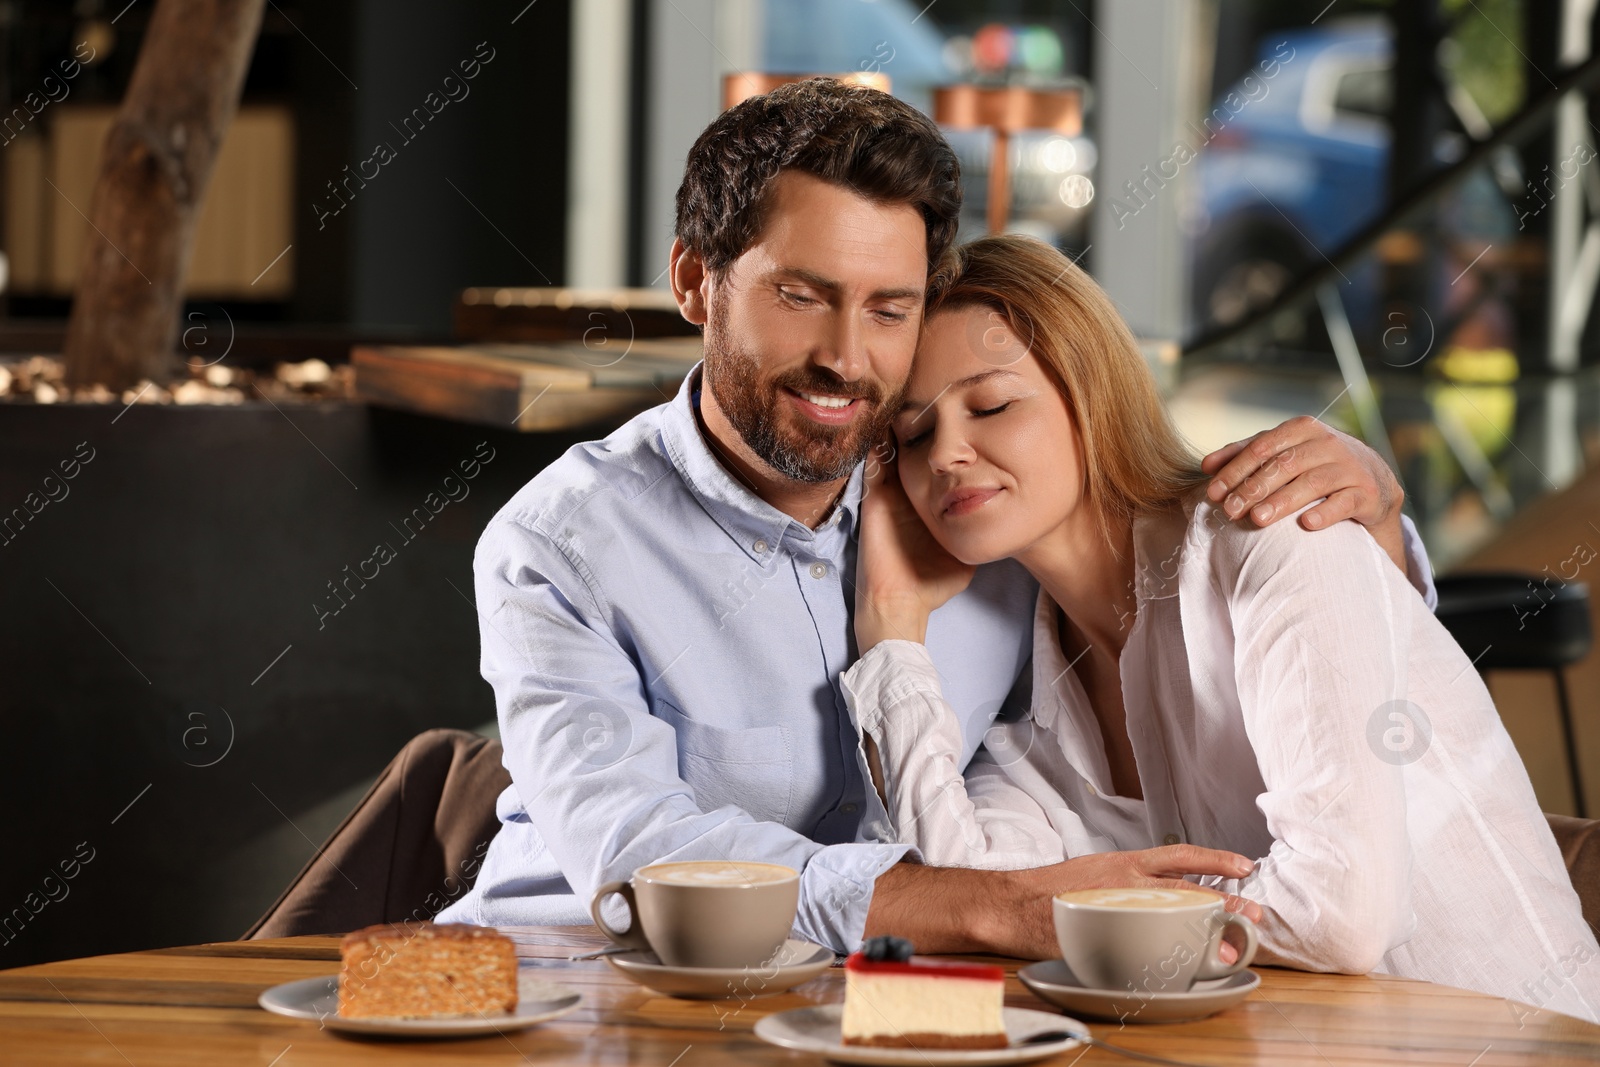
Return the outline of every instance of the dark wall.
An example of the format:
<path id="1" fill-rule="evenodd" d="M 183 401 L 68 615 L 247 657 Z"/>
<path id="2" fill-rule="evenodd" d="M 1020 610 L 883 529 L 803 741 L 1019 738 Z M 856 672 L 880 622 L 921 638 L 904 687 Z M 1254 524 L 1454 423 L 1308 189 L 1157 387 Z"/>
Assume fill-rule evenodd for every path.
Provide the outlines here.
<path id="1" fill-rule="evenodd" d="M 267 7 L 262 36 L 282 37 L 285 72 L 279 84 L 286 90 L 295 121 L 294 209 L 293 220 L 295 285 L 287 307 L 288 319 L 303 322 L 340 323 L 348 322 L 354 272 L 354 226 L 320 225 L 309 204 L 328 195 L 324 186 L 349 159 L 354 136 L 357 91 L 346 80 L 355 64 L 356 5 L 350 0 L 321 3 L 293 3 L 279 8 Z M 255 77 L 263 57 L 259 47 L 250 73 Z M 246 100 L 250 99 L 252 85 L 246 84 Z"/>
<path id="2" fill-rule="evenodd" d="M 0 880 L 0 968 L 49 959 L 236 937 L 271 903 L 358 792 L 411 736 L 432 726 L 475 727 L 494 720 L 492 693 L 478 675 L 471 560 L 476 538 L 495 510 L 537 471 L 581 436 L 523 435 L 331 403 L 310 407 L 130 408 L 113 423 L 117 410 L 94 406 L 0 406 L 0 519 L 32 502 L 37 515 L 0 533 L 0 721 L 0 811 L 6 812 Z M 409 541 L 396 529 L 482 442 L 494 458 Z M 332 605 L 327 584 L 358 568 L 381 541 L 396 554 L 337 614 L 320 620 L 314 604 Z M 59 471 L 85 441 L 94 458 L 66 482 Z M 94 857 L 63 882 L 60 869 L 90 851 Z"/>
<path id="3" fill-rule="evenodd" d="M 326 161 L 332 179 L 370 156 L 380 142 L 393 148 L 395 156 L 351 203 L 352 209 L 327 223 L 353 225 L 353 278 L 348 320 L 358 325 L 404 323 L 444 332 L 455 295 L 468 285 L 560 285 L 564 274 L 569 25 L 567 3 L 483 0 L 442 5 L 436 0 L 361 0 L 353 78 L 359 84 L 349 158 Z M 464 80 L 461 62 L 478 63 L 476 78 Z"/>
<path id="4" fill-rule="evenodd" d="M 291 316 L 300 321 L 344 322 L 363 328 L 415 327 L 422 334 L 446 336 L 454 297 L 467 285 L 561 285 L 564 271 L 568 85 L 569 3 L 558 0 L 471 0 L 443 5 L 436 0 L 346 0 L 286 7 L 282 16 L 304 30 L 291 50 L 293 104 L 298 128 L 296 231 L 297 281 Z M 471 79 L 463 78 L 462 62 L 478 64 Z M 393 154 L 386 161 L 374 151 L 381 143 Z"/>

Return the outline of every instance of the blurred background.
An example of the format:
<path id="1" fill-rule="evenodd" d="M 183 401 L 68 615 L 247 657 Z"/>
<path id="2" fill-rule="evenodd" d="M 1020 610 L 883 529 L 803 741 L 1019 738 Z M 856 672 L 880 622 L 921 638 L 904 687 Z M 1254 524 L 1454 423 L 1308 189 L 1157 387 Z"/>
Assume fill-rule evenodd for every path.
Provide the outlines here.
<path id="1" fill-rule="evenodd" d="M 0 0 L 0 709 L 9 728 L 0 763 L 9 862 L 0 872 L 0 965 L 237 936 L 277 895 L 407 738 L 432 725 L 493 730 L 493 701 L 479 677 L 470 561 L 475 537 L 500 504 L 554 456 L 669 395 L 695 351 L 662 286 L 685 150 L 722 107 L 762 83 L 730 76 L 847 75 L 881 85 L 940 120 L 963 162 L 963 240 L 999 226 L 1054 242 L 1100 280 L 1136 330 L 1183 431 L 1203 451 L 1304 413 L 1363 437 L 1393 465 L 1448 594 L 1443 615 L 1489 682 L 1547 811 L 1584 813 L 1600 778 L 1600 687 L 1587 586 L 1600 541 L 1600 415 L 1594 297 L 1600 266 L 1595 0 L 459 0 L 269 0 L 250 50 L 241 94 L 201 200 L 167 374 L 86 382 L 61 359 L 86 263 L 116 244 L 94 220 L 105 147 L 157 9 L 155 0 Z M 41 893 L 41 879 L 85 844 L 96 855 L 60 899 Z M 994 121 L 962 105 L 997 93 L 1029 102 L 1031 119 Z M 378 541 L 396 550 L 377 578 L 350 578 Z M 439 501 L 442 480 L 477 458 L 467 494 Z"/>

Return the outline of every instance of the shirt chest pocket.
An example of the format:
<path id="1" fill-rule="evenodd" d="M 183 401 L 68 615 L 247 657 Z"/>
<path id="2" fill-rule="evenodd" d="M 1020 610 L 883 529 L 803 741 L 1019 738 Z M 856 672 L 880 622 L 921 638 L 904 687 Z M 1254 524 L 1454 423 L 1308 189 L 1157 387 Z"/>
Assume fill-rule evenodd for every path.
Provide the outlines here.
<path id="1" fill-rule="evenodd" d="M 745 728 L 719 728 L 692 719 L 668 702 L 658 701 L 654 713 L 674 728 L 677 738 L 679 775 L 693 790 L 698 808 L 708 812 L 731 804 L 759 820 L 784 823 L 791 809 L 793 774 L 790 732 L 780 725 Z"/>

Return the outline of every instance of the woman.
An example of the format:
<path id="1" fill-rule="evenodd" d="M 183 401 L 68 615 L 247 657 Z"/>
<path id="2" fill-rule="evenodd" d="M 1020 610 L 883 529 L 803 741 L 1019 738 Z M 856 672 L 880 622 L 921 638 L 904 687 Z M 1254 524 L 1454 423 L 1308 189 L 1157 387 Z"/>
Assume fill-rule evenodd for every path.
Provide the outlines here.
<path id="1" fill-rule="evenodd" d="M 1600 954 L 1518 756 L 1473 666 L 1370 536 L 1352 523 L 1313 535 L 1288 520 L 1263 529 L 1231 521 L 1205 499 L 1205 477 L 1171 425 L 1132 337 L 1096 284 L 1052 248 L 1027 238 L 994 237 L 966 245 L 931 304 L 903 410 L 895 425 L 897 475 L 877 483 L 865 502 L 855 628 L 861 657 L 843 680 L 893 826 L 931 865 L 1025 868 L 1083 854 L 1186 842 L 1260 858 L 1250 876 L 1205 884 L 1261 904 L 1261 961 L 1323 971 L 1392 973 L 1492 993 L 1594 1020 L 1600 1003 Z M 1014 557 L 1038 579 L 1031 710 L 1021 721 L 997 723 L 962 779 L 960 734 L 921 641 L 930 612 L 965 586 L 975 564 Z"/>

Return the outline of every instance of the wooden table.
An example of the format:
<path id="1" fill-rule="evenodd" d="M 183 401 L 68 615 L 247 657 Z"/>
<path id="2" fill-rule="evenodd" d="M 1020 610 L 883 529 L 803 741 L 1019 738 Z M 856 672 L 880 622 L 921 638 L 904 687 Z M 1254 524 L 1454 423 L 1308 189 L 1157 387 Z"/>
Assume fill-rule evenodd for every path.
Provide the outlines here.
<path id="1" fill-rule="evenodd" d="M 592 927 L 507 929 L 525 959 L 584 996 L 577 1012 L 538 1028 L 495 1037 L 458 1041 L 396 1042 L 344 1039 L 308 1023 L 272 1015 L 255 1006 L 258 993 L 275 984 L 337 971 L 337 938 L 309 937 L 216 944 L 96 957 L 0 971 L 0 1064 L 257 1064 L 266 1067 L 306 1067 L 319 1064 L 512 1063 L 648 1064 L 657 1067 L 696 1067 L 703 1064 L 807 1064 L 821 1061 L 766 1045 L 751 1033 L 756 1020 L 771 1012 L 843 999 L 843 975 L 836 969 L 789 993 L 751 1001 L 695 1002 L 663 998 L 627 981 L 603 961 L 567 963 L 567 954 L 601 947 L 605 941 Z M 1571 1064 L 1600 1062 L 1600 1027 L 1477 994 L 1401 979 L 1308 974 L 1263 967 L 1263 985 L 1244 1004 L 1203 1022 L 1155 1026 L 1090 1025 L 1095 1036 L 1128 1048 L 1202 1064 L 1389 1064 L 1411 1062 L 1477 1067 L 1510 1064 Z M 1047 1063 L 1092 1065 L 1137 1063 L 1098 1049 L 1063 1054 Z M 1045 1009 L 1014 977 L 1008 979 L 1007 1004 Z"/>

